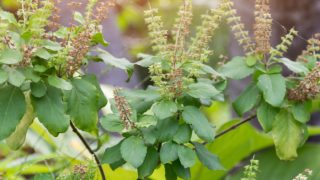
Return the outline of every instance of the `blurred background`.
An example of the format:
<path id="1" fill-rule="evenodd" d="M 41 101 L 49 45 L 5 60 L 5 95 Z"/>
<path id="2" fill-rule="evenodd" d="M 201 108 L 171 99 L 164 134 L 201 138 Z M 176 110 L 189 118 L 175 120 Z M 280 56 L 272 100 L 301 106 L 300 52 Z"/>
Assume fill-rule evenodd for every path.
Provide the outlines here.
<path id="1" fill-rule="evenodd" d="M 221 160 L 226 169 L 225 171 L 210 171 L 198 163 L 192 170 L 192 179 L 199 180 L 232 179 L 240 179 L 242 168 L 254 154 L 256 159 L 260 160 L 260 168 L 257 179 L 274 180 L 291 179 L 306 169 L 313 169 L 313 179 L 320 179 L 320 146 L 317 137 L 320 133 L 320 129 L 315 126 L 310 126 L 310 132 L 312 136 L 306 146 L 299 150 L 299 158 L 292 162 L 280 162 L 275 154 L 271 139 L 266 135 L 261 133 L 254 125 L 246 124 L 208 146 Z M 5 144 L 0 142 L 0 180 L 2 175 L 4 179 L 29 179 L 38 174 L 47 173 L 49 178 L 58 173 L 70 172 L 75 164 L 87 164 L 91 158 L 77 138 L 70 132 L 55 138 L 49 135 L 40 124 L 34 123 L 28 133 L 26 144 L 22 150 L 14 152 L 10 151 Z M 148 38 L 147 29 L 144 23 L 143 11 L 148 8 L 148 0 L 118 0 L 109 17 L 103 24 L 105 37 L 110 44 L 106 49 L 116 57 L 125 57 L 135 62 L 139 53 L 152 54 Z M 302 52 L 306 45 L 306 41 L 315 33 L 320 32 L 320 0 L 271 0 L 272 17 L 274 18 L 272 44 L 278 44 L 282 35 L 286 34 L 291 27 L 295 27 L 299 32 L 299 37 L 295 39 L 293 46 L 285 56 L 293 60 Z M 137 68 L 130 82 L 126 82 L 127 77 L 126 72 L 108 67 L 103 64 L 96 63 L 89 66 L 88 71 L 98 75 L 107 97 L 112 97 L 112 87 L 116 86 L 130 88 L 142 88 L 148 86 L 148 81 L 144 81 L 147 76 L 147 69 Z M 210 65 L 217 66 L 221 54 L 230 57 L 243 54 L 226 24 L 222 24 L 221 28 L 217 31 L 211 46 L 215 53 L 210 59 Z M 203 109 L 210 120 L 219 128 L 237 120 L 230 121 L 235 117 L 229 103 L 214 102 L 211 107 Z M 152 6 L 159 9 L 165 23 L 166 29 L 170 29 L 175 19 L 175 15 L 183 0 L 150 0 Z M 252 31 L 254 20 L 253 14 L 254 10 L 254 0 L 234 0 L 237 9 L 248 30 Z M 195 27 L 201 23 L 200 16 L 218 4 L 217 0 L 193 0 L 194 6 L 194 18 L 191 32 L 194 33 Z M 115 180 L 120 179 L 132 180 L 137 179 L 137 173 L 133 171 L 131 167 L 125 167 L 114 172 L 108 167 L 106 167 L 108 179 Z M 67 6 L 68 0 L 63 0 L 57 5 L 61 10 L 61 24 L 68 25 L 72 18 L 73 10 L 81 11 L 84 7 L 75 7 L 71 9 Z M 226 97 L 231 101 L 243 90 L 249 80 L 230 82 L 229 87 L 230 97 Z M 0 0 L 2 8 L 14 13 L 20 5 L 14 0 Z M 103 140 L 105 147 L 111 146 L 121 139 L 116 135 L 104 135 Z M 319 109 L 319 103 L 315 103 L 311 125 L 319 124 L 317 109 Z M 150 179 L 164 179 L 164 170 L 161 166 Z M 95 137 L 85 134 L 89 141 L 93 142 L 92 146 L 96 146 Z M 86 4 L 86 0 L 77 0 L 82 3 Z"/>

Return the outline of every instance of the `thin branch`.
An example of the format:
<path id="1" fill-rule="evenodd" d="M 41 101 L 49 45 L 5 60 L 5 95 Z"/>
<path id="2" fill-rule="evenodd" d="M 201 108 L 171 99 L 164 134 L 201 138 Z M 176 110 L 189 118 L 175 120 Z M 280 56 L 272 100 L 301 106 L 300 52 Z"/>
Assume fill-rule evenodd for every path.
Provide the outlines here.
<path id="1" fill-rule="evenodd" d="M 240 122 L 223 131 L 216 135 L 215 138 L 215 139 L 219 139 L 217 138 L 221 137 L 226 134 L 233 130 L 234 130 L 240 126 L 256 118 L 257 115 L 255 114 L 253 115 L 252 115 L 246 118 Z M 201 144 L 205 145 L 209 143 L 208 142 L 204 142 Z"/>
<path id="2" fill-rule="evenodd" d="M 106 180 L 106 177 L 103 169 L 102 167 L 102 163 L 101 165 L 100 161 L 95 153 L 88 143 L 81 134 L 72 122 L 70 123 L 72 128 L 72 129 L 76 135 L 77 135 L 84 145 L 89 152 L 94 158 L 99 169 L 102 179 L 102 180 Z"/>

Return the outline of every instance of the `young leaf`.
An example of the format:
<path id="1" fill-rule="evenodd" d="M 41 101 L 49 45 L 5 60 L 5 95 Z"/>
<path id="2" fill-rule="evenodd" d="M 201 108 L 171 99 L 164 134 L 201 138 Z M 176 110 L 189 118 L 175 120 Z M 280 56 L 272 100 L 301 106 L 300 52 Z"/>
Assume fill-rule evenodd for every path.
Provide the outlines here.
<path id="1" fill-rule="evenodd" d="M 258 108 L 257 109 L 257 118 L 264 131 L 267 132 L 271 131 L 273 123 L 275 120 L 275 118 L 279 111 L 277 108 L 273 107 L 264 101 L 262 101 L 262 102 Z"/>
<path id="2" fill-rule="evenodd" d="M 293 117 L 291 113 L 286 110 L 281 110 L 277 116 L 273 124 L 272 135 L 275 144 L 276 150 L 278 157 L 282 160 L 292 160 L 296 158 L 297 156 L 297 149 L 300 145 L 300 144 L 303 139 L 303 130 L 301 126 Z"/>
<path id="3" fill-rule="evenodd" d="M 47 49 L 53 51 L 58 51 L 62 49 L 61 45 L 57 42 L 56 42 L 49 40 L 45 40 L 42 42 L 42 46 Z"/>
<path id="4" fill-rule="evenodd" d="M 253 108 L 258 102 L 260 98 L 260 92 L 256 85 L 253 83 L 250 85 L 249 85 L 247 89 L 243 91 L 233 104 L 233 106 L 235 110 L 239 116 L 243 116 L 244 113 L 247 112 Z"/>
<path id="5" fill-rule="evenodd" d="M 192 125 L 192 127 L 196 134 L 202 139 L 208 142 L 212 142 L 214 139 L 215 133 L 213 128 L 204 115 L 198 108 L 191 106 L 186 106 L 183 111 L 182 116 L 185 122 Z"/>
<path id="6" fill-rule="evenodd" d="M 132 166 L 136 168 L 140 167 L 143 163 L 147 153 L 147 148 L 144 143 L 143 140 L 138 137 L 132 136 L 123 141 L 121 145 L 121 154 L 124 160 L 131 164 Z"/>
<path id="7" fill-rule="evenodd" d="M 138 58 L 141 59 L 143 60 L 141 60 L 136 62 L 135 64 L 143 67 L 148 67 L 155 63 L 155 62 L 159 62 L 160 60 L 157 56 L 147 55 L 149 54 L 144 54 L 140 53 L 139 55 L 138 53 Z"/>
<path id="8" fill-rule="evenodd" d="M 259 88 L 263 93 L 263 96 L 266 102 L 267 102 L 273 106 L 278 107 L 281 105 L 284 99 L 286 92 L 286 87 L 285 78 L 280 74 L 263 74 L 265 75 L 261 75 L 258 79 L 258 84 L 257 84 Z"/>
<path id="9" fill-rule="evenodd" d="M 72 90 L 72 84 L 69 82 L 63 79 L 53 75 L 52 75 L 48 77 L 48 83 L 52 86 L 58 88 L 58 89 L 67 90 L 67 91 Z"/>
<path id="10" fill-rule="evenodd" d="M 180 161 L 184 168 L 192 167 L 195 164 L 196 160 L 196 153 L 191 149 L 185 146 L 179 145 L 178 148 L 178 156 Z"/>
<path id="11" fill-rule="evenodd" d="M 120 132 L 124 129 L 124 125 L 122 121 L 121 122 L 120 117 L 114 114 L 109 114 L 107 115 L 100 120 L 101 124 L 103 128 L 110 132 Z"/>
<path id="12" fill-rule="evenodd" d="M 221 68 L 220 73 L 225 76 L 232 79 L 242 79 L 248 76 L 254 72 L 254 69 L 249 67 L 246 63 L 245 59 L 242 57 L 234 57 L 233 59 L 226 64 Z"/>
<path id="13" fill-rule="evenodd" d="M 206 99 L 208 99 L 213 98 L 220 93 L 215 87 L 210 84 L 201 82 L 197 83 L 195 83 L 188 86 L 189 90 L 186 92 L 191 96 L 195 98 Z"/>
<path id="14" fill-rule="evenodd" d="M 196 151 L 196 153 L 199 159 L 208 169 L 213 170 L 224 170 L 223 166 L 220 163 L 220 161 L 218 157 L 210 152 L 211 151 L 207 150 L 205 146 L 197 142 L 192 143 L 194 144 Z"/>
<path id="15" fill-rule="evenodd" d="M 173 138 L 173 142 L 174 141 L 179 144 L 181 144 L 189 142 L 191 138 L 192 132 L 192 130 L 189 125 L 185 124 L 181 125 L 180 124 L 179 128 Z"/>
<path id="16" fill-rule="evenodd" d="M 0 52 L 0 63 L 5 64 L 11 65 L 16 64 L 22 61 L 23 60 L 23 56 L 21 52 L 19 50 L 11 49 L 5 49 Z"/>
<path id="17" fill-rule="evenodd" d="M 32 96 L 32 103 L 35 110 L 35 112 L 39 120 L 48 130 L 52 135 L 57 136 L 60 134 L 58 133 L 63 133 L 67 131 L 70 123 L 70 120 L 68 115 L 66 115 L 66 110 L 64 102 L 62 101 L 63 97 L 61 90 L 58 89 L 54 87 L 48 86 L 47 89 L 45 96 L 38 98 Z"/>
<path id="18" fill-rule="evenodd" d="M 92 42 L 103 45 L 105 47 L 106 47 L 110 44 L 106 41 L 105 40 L 102 33 L 96 33 L 92 38 Z"/>
<path id="19" fill-rule="evenodd" d="M 292 109 L 292 113 L 295 119 L 300 122 L 304 124 L 308 122 L 310 119 L 312 106 L 312 102 L 311 101 L 307 101 L 302 103 L 298 103 L 294 105 L 293 105 Z"/>
<path id="20" fill-rule="evenodd" d="M 103 155 L 102 159 L 102 163 L 105 164 L 110 164 L 118 162 L 124 159 L 122 158 L 121 154 L 121 150 L 120 152 L 121 144 L 123 142 L 119 142 L 118 144 L 112 147 L 106 149 Z"/>
<path id="21" fill-rule="evenodd" d="M 97 128 L 98 116 L 98 102 L 99 94 L 95 86 L 83 79 L 75 79 L 71 81 L 73 86 L 72 90 L 68 93 L 68 112 L 70 115 L 72 120 L 78 128 L 84 131 L 90 132 L 96 129 Z"/>
<path id="22" fill-rule="evenodd" d="M 175 103 L 171 101 L 161 101 L 157 103 L 152 107 L 152 111 L 154 112 L 155 116 L 161 119 L 159 120 L 168 118 L 172 116 L 178 111 L 178 107 L 177 107 L 176 103 Z"/>
<path id="23" fill-rule="evenodd" d="M 152 147 L 149 147 L 147 151 L 147 154 L 145 159 L 143 163 L 138 169 L 139 180 L 140 179 L 144 179 L 152 174 L 155 169 L 158 165 L 159 159 L 159 155 L 157 151 Z"/>
<path id="24" fill-rule="evenodd" d="M 5 20 L 12 24 L 17 24 L 17 21 L 15 17 L 12 13 L 6 11 L 0 10 L 0 18 L 1 20 Z"/>
<path id="25" fill-rule="evenodd" d="M 6 85 L 8 86 L 1 87 L 0 90 L 0 141 L 10 136 L 14 131 L 24 115 L 26 110 L 26 106 L 25 97 L 21 90 L 11 85 Z"/>
<path id="26" fill-rule="evenodd" d="M 178 160 L 178 145 L 170 141 L 170 142 L 165 143 L 161 146 L 160 153 L 160 159 L 163 164 L 165 164 L 175 161 L 177 158 Z"/>
<path id="27" fill-rule="evenodd" d="M 81 13 L 77 11 L 75 11 L 73 17 L 75 21 L 81 24 L 84 24 L 85 23 L 85 19 Z"/>

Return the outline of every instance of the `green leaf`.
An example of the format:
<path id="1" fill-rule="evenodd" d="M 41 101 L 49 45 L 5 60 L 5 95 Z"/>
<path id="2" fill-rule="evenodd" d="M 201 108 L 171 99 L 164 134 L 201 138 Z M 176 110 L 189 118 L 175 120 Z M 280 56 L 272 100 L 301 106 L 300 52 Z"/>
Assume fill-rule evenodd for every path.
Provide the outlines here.
<path id="1" fill-rule="evenodd" d="M 8 72 L 4 71 L 5 70 L 0 69 L 0 85 L 6 82 L 7 81 L 9 76 Z"/>
<path id="2" fill-rule="evenodd" d="M 26 106 L 25 97 L 23 93 L 22 93 L 20 89 L 10 85 L 6 85 L 8 86 L 1 87 L 0 90 L 0 141 L 10 136 L 14 131 L 24 115 L 26 110 Z"/>
<path id="3" fill-rule="evenodd" d="M 211 151 L 207 150 L 205 146 L 197 142 L 192 143 L 194 144 L 196 151 L 196 153 L 199 159 L 208 169 L 213 170 L 224 170 L 223 166 L 220 163 L 220 161 L 218 157 L 210 152 Z"/>
<path id="4" fill-rule="evenodd" d="M 300 62 L 296 62 L 291 60 L 287 58 L 281 58 L 280 61 L 282 63 L 290 70 L 295 73 L 302 73 L 306 75 L 309 71 L 308 68 L 307 68 Z"/>
<path id="5" fill-rule="evenodd" d="M 19 87 L 23 84 L 26 79 L 24 75 L 18 70 L 13 68 L 10 68 L 8 69 L 9 73 L 8 82 L 13 85 L 17 87 Z"/>
<path id="6" fill-rule="evenodd" d="M 196 134 L 202 139 L 208 142 L 212 142 L 214 139 L 215 133 L 213 128 L 204 115 L 198 108 L 191 106 L 186 106 L 183 111 L 182 116 L 185 122 L 192 125 L 192 127 Z"/>
<path id="7" fill-rule="evenodd" d="M 267 132 L 271 131 L 273 123 L 277 114 L 278 114 L 279 110 L 277 108 L 273 107 L 264 101 L 262 101 L 262 102 L 258 108 L 257 109 L 257 118 L 264 131 Z"/>
<path id="8" fill-rule="evenodd" d="M 5 64 L 11 65 L 16 64 L 22 61 L 23 60 L 23 56 L 21 52 L 19 50 L 11 49 L 5 49 L 0 52 L 0 63 Z"/>
<path id="9" fill-rule="evenodd" d="M 156 128 L 156 132 L 155 132 L 157 136 L 158 141 L 164 142 L 165 141 L 171 140 L 172 138 L 176 133 L 179 127 L 179 122 L 175 119 L 168 118 L 160 121 L 158 121 Z"/>
<path id="10" fill-rule="evenodd" d="M 24 76 L 25 76 L 26 80 L 30 80 L 30 81 L 38 83 L 36 82 L 38 82 L 42 79 L 41 78 L 36 72 L 35 73 L 31 67 L 29 68 L 27 68 L 19 69 Z"/>
<path id="11" fill-rule="evenodd" d="M 35 112 L 39 120 L 48 130 L 52 135 L 57 136 L 60 134 L 58 133 L 63 133 L 67 131 L 70 123 L 68 114 L 67 116 L 66 114 L 66 110 L 64 102 L 62 101 L 63 97 L 61 90 L 57 89 L 48 85 L 46 95 L 40 98 L 32 97 L 32 102 L 35 109 Z"/>
<path id="12" fill-rule="evenodd" d="M 112 164 L 120 161 L 124 159 L 122 158 L 121 154 L 121 150 L 120 152 L 121 144 L 123 142 L 119 142 L 118 144 L 112 147 L 106 149 L 103 155 L 102 159 L 102 163 L 105 164 Z"/>
<path id="13" fill-rule="evenodd" d="M 280 74 L 263 74 L 265 75 L 261 75 L 258 79 L 258 84 L 257 84 L 259 88 L 263 93 L 263 98 L 264 96 L 265 101 L 272 105 L 272 106 L 279 107 L 282 103 L 286 94 L 286 87 L 285 78 Z"/>
<path id="14" fill-rule="evenodd" d="M 163 164 L 165 164 L 175 161 L 177 158 L 178 160 L 178 145 L 170 141 L 170 142 L 165 143 L 161 146 L 160 153 L 160 159 Z"/>
<path id="15" fill-rule="evenodd" d="M 53 51 L 58 51 L 62 49 L 63 49 L 59 43 L 57 42 L 56 42 L 49 40 L 45 40 L 42 42 L 42 46 L 47 49 Z"/>
<path id="16" fill-rule="evenodd" d="M 71 91 L 69 91 L 68 96 L 68 112 L 70 115 L 72 120 L 78 128 L 84 131 L 90 132 L 94 130 L 96 130 L 98 121 L 98 103 L 99 93 L 94 85 L 83 79 L 73 79 L 72 82 L 73 87 Z"/>
<path id="17" fill-rule="evenodd" d="M 68 90 L 66 91 L 72 90 L 72 84 L 69 82 L 65 80 L 54 75 L 52 75 L 48 77 L 48 83 L 52 86 L 62 90 Z"/>
<path id="18" fill-rule="evenodd" d="M 185 180 L 189 180 L 191 177 L 190 169 L 188 168 L 184 168 L 180 162 L 180 161 L 177 160 L 173 162 L 172 166 L 175 173 L 180 177 Z"/>
<path id="19" fill-rule="evenodd" d="M 5 20 L 12 24 L 17 24 L 17 21 L 15 17 L 12 13 L 6 11 L 0 10 L 0 18 L 1 20 Z"/>
<path id="20" fill-rule="evenodd" d="M 159 159 L 159 155 L 157 151 L 153 147 L 149 147 L 147 151 L 147 154 L 145 159 L 143 163 L 138 169 L 139 179 L 143 179 L 151 175 L 158 165 Z"/>
<path id="21" fill-rule="evenodd" d="M 215 87 L 210 84 L 201 82 L 197 83 L 195 83 L 188 86 L 189 90 L 187 92 L 189 95 L 195 98 L 205 99 L 209 98 L 213 98 L 214 97 L 220 93 Z"/>
<path id="22" fill-rule="evenodd" d="M 254 66 L 257 62 L 257 57 L 250 55 L 252 56 L 248 56 L 246 59 L 246 64 L 250 67 Z"/>
<path id="23" fill-rule="evenodd" d="M 276 149 L 277 154 L 280 159 L 283 160 L 291 160 L 295 159 L 298 155 L 297 154 L 297 149 L 300 145 L 300 144 L 303 139 L 303 130 L 300 124 L 297 122 L 295 120 L 291 113 L 286 110 L 281 110 L 277 115 L 275 120 L 273 124 L 272 135 Z"/>
<path id="24" fill-rule="evenodd" d="M 249 67 L 243 57 L 234 57 L 233 59 L 226 64 L 221 68 L 220 73 L 229 78 L 234 79 L 242 79 L 248 76 L 254 72 L 254 69 Z"/>
<path id="25" fill-rule="evenodd" d="M 50 54 L 46 49 L 42 48 L 41 48 L 37 50 L 34 55 L 35 56 L 39 57 L 45 60 L 48 60 L 52 57 L 54 56 Z"/>
<path id="26" fill-rule="evenodd" d="M 107 41 L 106 42 L 102 33 L 96 33 L 92 38 L 92 42 L 103 45 L 103 46 L 107 47 L 109 44 Z"/>
<path id="27" fill-rule="evenodd" d="M 101 119 L 101 124 L 103 128 L 110 132 L 120 132 L 124 129 L 124 125 L 122 121 L 121 122 L 120 117 L 114 114 L 109 114 L 107 115 Z"/>
<path id="28" fill-rule="evenodd" d="M 141 59 L 143 60 L 141 60 L 136 62 L 135 64 L 143 67 L 148 67 L 152 65 L 157 62 L 160 62 L 160 60 L 157 56 L 147 55 L 149 54 L 144 54 L 140 53 L 139 55 L 138 53 L 138 58 Z"/>
<path id="29" fill-rule="evenodd" d="M 173 138 L 173 142 L 174 141 L 179 144 L 181 144 L 189 142 L 191 138 L 192 133 L 192 129 L 186 124 L 182 124 L 184 125 L 180 125 L 179 128 Z"/>
<path id="30" fill-rule="evenodd" d="M 170 164 L 166 164 L 164 165 L 165 167 L 165 179 L 168 180 L 177 180 L 177 175 L 174 170 L 172 165 Z"/>
<path id="31" fill-rule="evenodd" d="M 74 20 L 79 23 L 82 24 L 86 23 L 85 22 L 85 19 L 81 13 L 77 11 L 75 11 L 73 15 Z"/>
<path id="32" fill-rule="evenodd" d="M 146 127 L 155 126 L 157 123 L 157 118 L 154 116 L 148 115 L 144 115 L 140 118 L 139 118 L 138 122 L 135 123 L 136 127 Z"/>
<path id="33" fill-rule="evenodd" d="M 145 143 L 145 144 L 149 145 L 153 145 L 156 142 L 157 138 L 157 133 L 153 132 L 155 131 L 155 128 L 151 126 L 151 127 L 141 129 Z"/>
<path id="34" fill-rule="evenodd" d="M 43 81 L 39 81 L 38 83 L 31 83 L 30 86 L 31 90 L 31 94 L 35 97 L 39 98 L 43 97 L 46 93 L 47 89 L 47 87 Z"/>
<path id="35" fill-rule="evenodd" d="M 157 103 L 152 107 L 152 110 L 156 117 L 160 119 L 165 119 L 173 116 L 178 110 L 177 104 L 172 101 L 161 101 Z"/>
<path id="36" fill-rule="evenodd" d="M 121 145 L 121 154 L 124 160 L 131 164 L 132 166 L 136 168 L 140 167 L 143 163 L 147 153 L 147 148 L 144 143 L 143 140 L 137 137 L 133 136 L 129 137 L 130 138 L 125 139 Z"/>
<path id="37" fill-rule="evenodd" d="M 54 175 L 50 174 L 38 174 L 34 176 L 32 180 L 54 180 L 54 178 L 55 180 Z"/>
<path id="38" fill-rule="evenodd" d="M 100 49 L 98 57 L 100 58 L 107 64 L 115 67 L 126 71 L 129 77 L 130 78 L 133 72 L 133 64 L 128 60 L 124 58 L 117 58 L 113 56 L 109 53 L 105 51 L 101 50 Z"/>
<path id="39" fill-rule="evenodd" d="M 308 122 L 310 119 L 312 106 L 312 102 L 311 101 L 307 101 L 302 103 L 298 103 L 294 105 L 293 105 L 292 109 L 292 113 L 295 119 L 300 122 L 304 124 Z"/>
<path id="40" fill-rule="evenodd" d="M 93 85 L 95 86 L 98 91 L 99 96 L 98 103 L 98 109 L 100 109 L 104 107 L 107 103 L 108 101 L 103 92 L 100 86 L 99 81 L 98 81 L 96 76 L 94 75 L 85 75 L 81 77 L 83 78 L 81 79 L 83 79 L 89 82 Z"/>
<path id="41" fill-rule="evenodd" d="M 192 167 L 195 164 L 196 160 L 196 153 L 191 149 L 185 146 L 179 145 L 178 148 L 178 156 L 180 161 L 184 168 Z"/>
<path id="42" fill-rule="evenodd" d="M 243 91 L 233 104 L 233 106 L 235 110 L 239 116 L 243 116 L 243 114 L 247 112 L 253 108 L 258 102 L 260 98 L 260 92 L 256 85 L 253 83 L 249 85 L 246 90 Z"/>

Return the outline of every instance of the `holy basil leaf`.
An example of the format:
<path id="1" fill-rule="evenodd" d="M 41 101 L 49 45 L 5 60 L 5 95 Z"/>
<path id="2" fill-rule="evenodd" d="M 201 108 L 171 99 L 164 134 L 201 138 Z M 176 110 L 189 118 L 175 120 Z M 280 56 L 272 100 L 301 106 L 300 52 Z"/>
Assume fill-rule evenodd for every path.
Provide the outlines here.
<path id="1" fill-rule="evenodd" d="M 47 89 L 45 96 L 38 98 L 32 96 L 32 103 L 35 109 L 35 112 L 39 120 L 48 130 L 52 135 L 56 136 L 60 133 L 66 132 L 68 129 L 70 121 L 70 119 L 68 115 L 66 115 L 66 110 L 64 102 L 62 101 L 63 97 L 61 90 L 58 89 L 54 87 L 48 86 Z"/>
<path id="2" fill-rule="evenodd" d="M 254 69 L 249 67 L 243 57 L 234 57 L 233 59 L 226 64 L 221 68 L 220 73 L 225 76 L 232 79 L 242 79 L 248 76 L 254 72 Z"/>
<path id="3" fill-rule="evenodd" d="M 5 64 L 11 65 L 16 64 L 22 61 L 23 60 L 23 56 L 21 52 L 19 50 L 11 49 L 5 49 L 0 52 L 0 63 Z"/>
<path id="4" fill-rule="evenodd" d="M 100 86 L 99 81 L 98 81 L 96 76 L 94 75 L 84 75 L 86 76 L 82 76 L 82 80 L 83 79 L 91 83 L 91 84 L 95 86 L 99 94 L 98 103 L 98 109 L 100 109 L 104 107 L 107 103 L 108 102 L 107 99 L 104 94 Z"/>
<path id="5" fill-rule="evenodd" d="M 0 69 L 0 84 L 2 84 L 6 82 L 7 81 L 9 76 L 8 72 L 4 71 L 5 70 Z"/>
<path id="6" fill-rule="evenodd" d="M 247 112 L 253 108 L 258 102 L 260 98 L 260 92 L 256 85 L 252 83 L 253 84 L 249 85 L 247 89 L 243 91 L 233 104 L 233 107 L 240 117 L 241 116 L 246 112 Z"/>
<path id="7" fill-rule="evenodd" d="M 156 142 L 157 138 L 157 134 L 155 132 L 155 128 L 151 126 L 151 127 L 141 129 L 146 146 L 147 145 L 152 145 Z"/>
<path id="8" fill-rule="evenodd" d="M 95 86 L 83 79 L 73 79 L 72 82 L 73 87 L 72 89 L 68 94 L 68 112 L 70 115 L 72 120 L 78 128 L 84 131 L 90 132 L 94 130 L 96 130 L 97 126 L 98 118 L 98 102 L 99 94 Z"/>
<path id="9" fill-rule="evenodd" d="M 100 44 L 106 47 L 107 46 L 110 44 L 106 41 L 105 40 L 102 33 L 96 33 L 92 38 L 92 42 L 99 44 Z"/>
<path id="10" fill-rule="evenodd" d="M 172 165 L 174 172 L 180 177 L 185 180 L 189 180 L 191 177 L 190 168 L 184 168 L 180 162 L 181 161 L 177 160 L 173 162 Z"/>
<path id="11" fill-rule="evenodd" d="M 118 144 L 112 147 L 106 149 L 103 155 L 102 159 L 102 163 L 106 164 L 110 164 L 118 162 L 124 159 L 122 158 L 120 149 L 121 147 L 121 142 L 118 143 Z"/>
<path id="12" fill-rule="evenodd" d="M 138 169 L 138 171 L 139 179 L 143 179 L 151 175 L 155 169 L 158 165 L 159 159 L 159 155 L 157 151 L 153 147 L 149 147 L 147 151 L 147 154 L 143 163 Z"/>
<path id="13" fill-rule="evenodd" d="M 49 40 L 45 40 L 42 42 L 42 46 L 47 49 L 53 51 L 58 51 L 62 49 L 61 45 L 60 44 L 60 43 Z"/>
<path id="14" fill-rule="evenodd" d="M 159 118 L 160 119 L 165 119 L 170 117 L 174 115 L 178 110 L 177 104 L 172 101 L 161 101 L 157 103 L 152 107 L 152 111 L 154 112 L 155 116 Z"/>
<path id="15" fill-rule="evenodd" d="M 199 82 L 200 83 L 195 83 L 188 86 L 189 90 L 187 92 L 189 95 L 195 98 L 208 99 L 213 98 L 220 93 L 213 85 L 207 83 Z"/>
<path id="16" fill-rule="evenodd" d="M 121 145 L 121 154 L 124 160 L 131 164 L 132 166 L 136 168 L 140 167 L 143 163 L 147 153 L 147 148 L 144 143 L 143 140 L 138 137 L 132 136 L 123 141 Z"/>
<path id="17" fill-rule="evenodd" d="M 100 121 L 103 128 L 110 132 L 121 132 L 124 128 L 124 124 L 120 119 L 120 117 L 114 114 L 109 114 L 107 115 L 100 120 L 102 121 Z"/>
<path id="18" fill-rule="evenodd" d="M 177 180 L 177 175 L 174 170 L 171 164 L 167 164 L 163 165 L 165 166 L 165 179 L 168 180 Z"/>
<path id="19" fill-rule="evenodd" d="M 43 97 L 46 93 L 47 89 L 47 87 L 43 81 L 39 81 L 38 83 L 31 83 L 30 86 L 31 90 L 31 94 L 35 97 L 39 98 Z"/>
<path id="20" fill-rule="evenodd" d="M 34 56 L 36 56 L 42 59 L 47 60 L 49 60 L 52 56 L 53 58 L 53 55 L 49 53 L 46 49 L 42 48 L 39 49 L 35 52 Z"/>
<path id="21" fill-rule="evenodd" d="M 81 24 L 84 24 L 85 23 L 85 19 L 81 13 L 77 11 L 75 11 L 73 16 L 74 20 Z"/>
<path id="22" fill-rule="evenodd" d="M 25 97 L 21 90 L 11 85 L 6 85 L 8 86 L 1 87 L 0 90 L 0 141 L 10 136 L 15 130 L 25 113 L 26 109 L 26 104 Z"/>
<path id="23" fill-rule="evenodd" d="M 302 73 L 306 75 L 309 71 L 308 68 L 307 68 L 300 62 L 296 62 L 291 60 L 287 58 L 281 58 L 280 61 L 282 63 L 290 70 L 295 73 Z"/>
<path id="24" fill-rule="evenodd" d="M 183 111 L 182 116 L 185 122 L 192 125 L 192 127 L 196 134 L 202 139 L 208 142 L 212 142 L 214 139 L 215 133 L 213 128 L 204 115 L 198 108 L 191 106 L 186 106 Z"/>
<path id="25" fill-rule="evenodd" d="M 185 124 L 181 125 L 180 124 L 179 128 L 173 138 L 173 142 L 174 141 L 179 144 L 181 144 L 189 142 L 191 138 L 192 132 L 192 130 L 189 125 Z"/>
<path id="26" fill-rule="evenodd" d="M 48 77 L 48 82 L 50 85 L 59 89 L 66 90 L 71 90 L 72 88 L 72 84 L 69 82 L 63 79 L 53 75 L 52 75 Z"/>
<path id="27" fill-rule="evenodd" d="M 213 170 L 224 170 L 223 166 L 222 166 L 218 157 L 210 152 L 211 151 L 207 150 L 205 146 L 197 142 L 192 143 L 194 144 L 196 151 L 196 153 L 199 159 L 208 169 Z"/>
<path id="28" fill-rule="evenodd" d="M 184 168 L 192 167 L 195 164 L 196 160 L 196 153 L 190 148 L 185 146 L 179 145 L 178 148 L 178 156 L 180 161 Z"/>
<path id="29" fill-rule="evenodd" d="M 0 10 L 0 18 L 1 20 L 5 20 L 12 24 L 17 24 L 17 21 L 14 15 L 14 14 L 11 13 L 6 11 Z"/>
<path id="30" fill-rule="evenodd" d="M 155 63 L 156 62 L 160 62 L 160 60 L 157 56 L 147 55 L 149 54 L 144 54 L 140 53 L 139 55 L 138 53 L 138 58 L 143 59 L 139 61 L 134 64 L 144 67 L 148 67 Z"/>
<path id="31" fill-rule="evenodd" d="M 178 145 L 170 141 L 166 143 L 165 143 L 161 146 L 160 153 L 160 159 L 163 164 L 165 164 L 175 161 L 177 158 L 178 160 Z"/>
<path id="32" fill-rule="evenodd" d="M 156 126 L 156 130 L 155 132 L 157 136 L 157 140 L 161 142 L 167 141 L 172 139 L 172 138 L 175 134 L 177 131 L 179 127 L 179 122 L 177 120 L 170 118 L 166 118 L 168 119 L 164 119 L 160 121 L 159 120 Z"/>
<path id="33" fill-rule="evenodd" d="M 298 103 L 294 105 L 293 105 L 292 109 L 292 113 L 295 119 L 300 122 L 304 124 L 308 122 L 310 119 L 312 106 L 312 102 L 311 101 L 307 101 L 302 103 Z"/>
<path id="34" fill-rule="evenodd" d="M 275 118 L 279 111 L 278 109 L 270 105 L 264 101 L 262 101 L 262 102 L 258 108 L 257 109 L 257 118 L 264 131 L 267 132 L 271 131 L 273 123 L 275 120 Z"/>
<path id="35" fill-rule="evenodd" d="M 303 139 L 303 129 L 301 125 L 294 119 L 291 113 L 286 110 L 281 110 L 277 116 L 273 124 L 272 135 L 275 144 L 276 150 L 278 157 L 282 160 L 292 160 L 296 158 L 297 156 L 297 149 L 300 145 L 300 144 Z"/>
<path id="36" fill-rule="evenodd" d="M 24 75 L 19 70 L 12 68 L 10 68 L 8 69 L 9 73 L 8 82 L 13 85 L 17 87 L 19 87 L 24 83 L 26 79 Z"/>
<path id="37" fill-rule="evenodd" d="M 272 105 L 272 106 L 279 107 L 282 103 L 286 94 L 286 85 L 285 78 L 280 74 L 263 74 L 265 75 L 261 75 L 258 79 L 258 84 L 257 84 L 259 88 L 263 93 L 263 98 L 264 96 L 265 101 Z"/>

